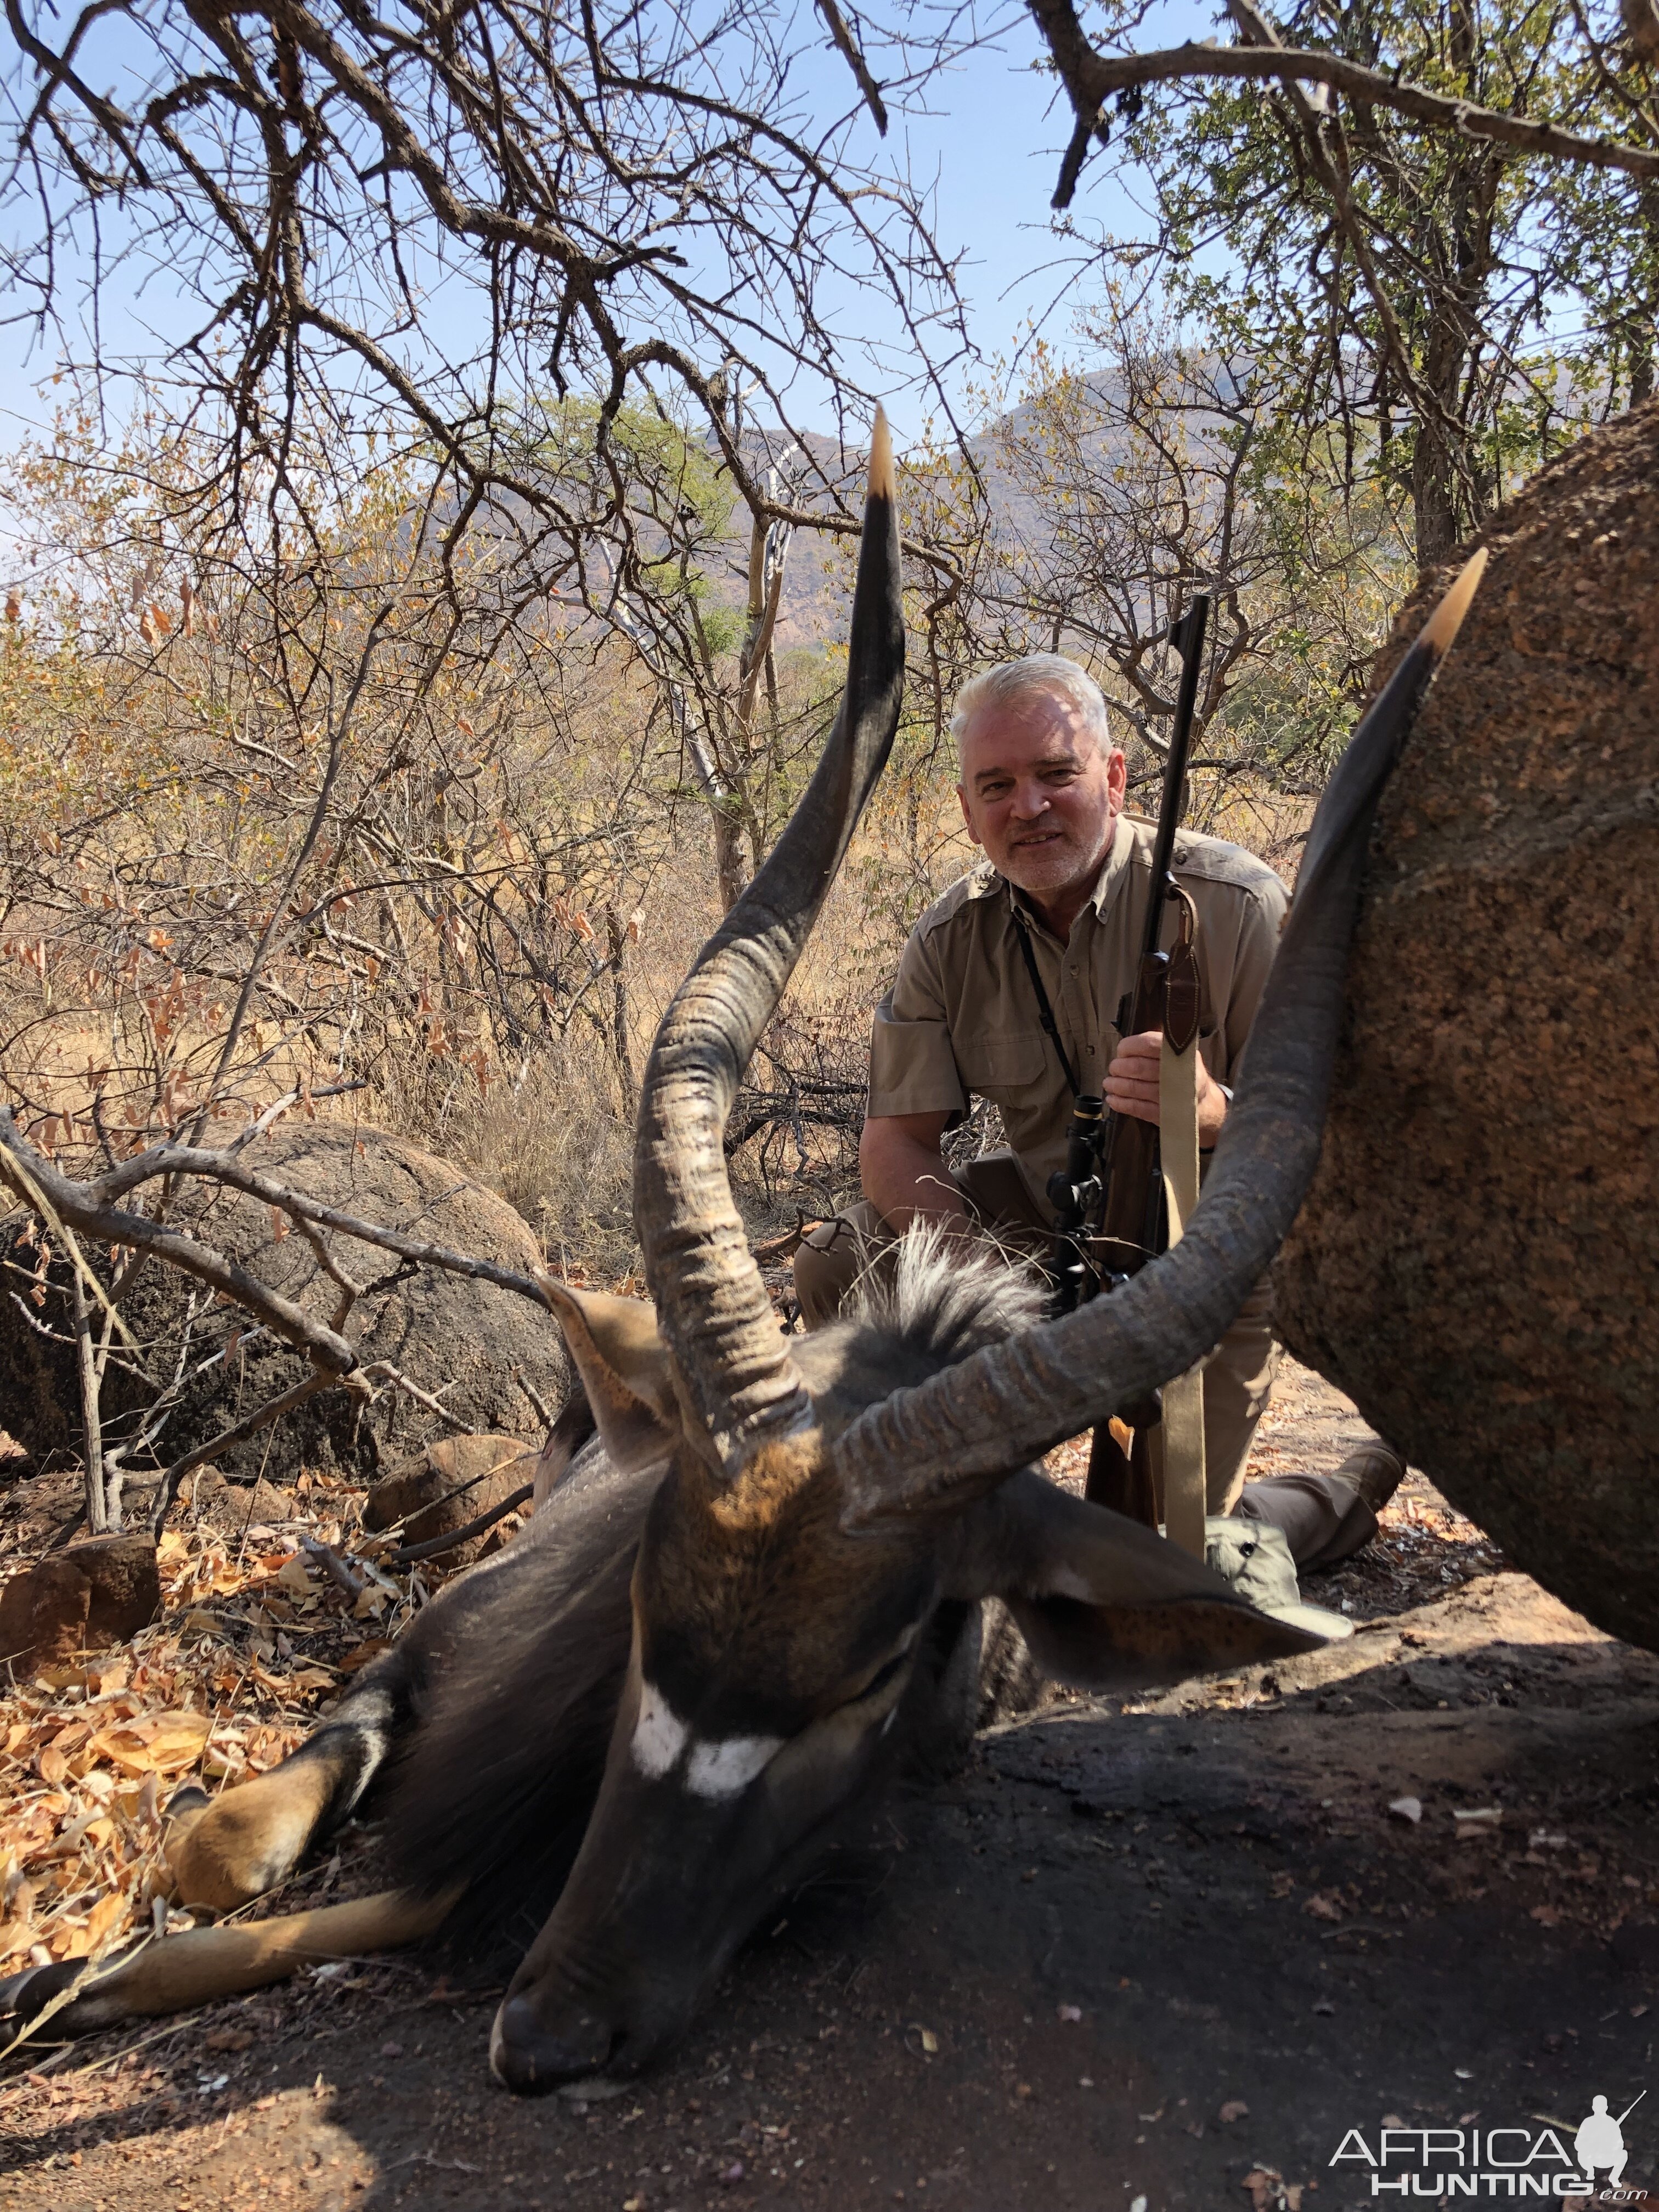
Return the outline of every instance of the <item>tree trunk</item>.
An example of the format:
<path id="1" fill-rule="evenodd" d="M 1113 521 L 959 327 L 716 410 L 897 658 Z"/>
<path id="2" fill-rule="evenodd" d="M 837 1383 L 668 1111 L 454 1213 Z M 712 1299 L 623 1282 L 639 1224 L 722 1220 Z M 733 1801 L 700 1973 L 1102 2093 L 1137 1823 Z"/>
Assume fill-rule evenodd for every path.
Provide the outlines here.
<path id="1" fill-rule="evenodd" d="M 1276 1269 L 1275 1310 L 1290 1346 L 1352 1394 L 1364 1413 L 1528 1571 L 1607 1631 L 1659 1648 L 1659 1334 L 1652 1303 L 1659 1254 L 1659 814 L 1654 800 L 1659 683 L 1659 403 L 1585 439 L 1537 478 L 1488 531 L 1492 565 L 1382 805 L 1363 920 L 1350 966 L 1351 1014 L 1316 1183 Z M 1401 619 L 1396 636 L 1413 635 L 1445 579 L 1430 579 Z"/>
<path id="2" fill-rule="evenodd" d="M 1457 509 L 1453 493 L 1454 464 L 1447 437 L 1439 426 L 1419 420 L 1413 452 L 1412 487 L 1415 553 L 1420 570 L 1436 568 L 1448 558 L 1459 539 Z"/>
<path id="3" fill-rule="evenodd" d="M 1629 318 L 1630 390 L 1632 408 L 1652 398 L 1655 389 L 1655 314 L 1659 272 L 1659 183 L 1646 179 L 1639 186 L 1638 195 L 1639 225 L 1644 246 L 1643 273 L 1646 281 L 1638 288 L 1638 295 Z"/>
<path id="4" fill-rule="evenodd" d="M 93 1340 L 91 1311 L 80 1272 L 77 1267 L 71 1273 L 77 1379 L 81 1410 L 84 1495 L 89 1534 L 96 1536 L 112 1532 L 106 1483 L 101 1439 L 100 1375 Z"/>
<path id="5" fill-rule="evenodd" d="M 712 811 L 716 867 L 723 912 L 729 913 L 747 886 L 750 875 L 741 826 L 733 800 L 725 799 L 713 802 Z"/>
<path id="6" fill-rule="evenodd" d="M 710 811 L 716 867 L 723 913 L 729 913 L 747 884 L 751 872 L 744 842 L 743 810 L 739 800 L 728 787 L 702 734 L 687 725 L 687 750 Z"/>

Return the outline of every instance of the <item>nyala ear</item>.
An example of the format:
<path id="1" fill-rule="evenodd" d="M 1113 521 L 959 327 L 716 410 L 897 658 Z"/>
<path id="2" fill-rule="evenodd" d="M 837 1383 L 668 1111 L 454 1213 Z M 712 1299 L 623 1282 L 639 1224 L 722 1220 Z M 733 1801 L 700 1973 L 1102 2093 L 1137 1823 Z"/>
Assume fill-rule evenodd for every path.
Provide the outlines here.
<path id="1" fill-rule="evenodd" d="M 672 1358 L 657 1331 L 653 1309 L 647 1302 L 576 1290 L 539 1268 L 535 1278 L 562 1331 L 608 1457 L 620 1472 L 632 1472 L 669 1456 L 682 1434 L 681 1415 L 674 1388 Z"/>
<path id="2" fill-rule="evenodd" d="M 1304 1608 L 1297 1623 L 1258 1610 L 1212 1569 L 1137 1522 L 1072 1496 L 1032 1473 L 1012 1477 L 983 1507 L 964 1553 L 963 1595 L 999 1596 L 1012 1612 L 1042 1674 L 1077 1689 L 1119 1692 L 1176 1682 L 1200 1674 L 1303 1654 L 1348 1631 L 1347 1622 Z"/>

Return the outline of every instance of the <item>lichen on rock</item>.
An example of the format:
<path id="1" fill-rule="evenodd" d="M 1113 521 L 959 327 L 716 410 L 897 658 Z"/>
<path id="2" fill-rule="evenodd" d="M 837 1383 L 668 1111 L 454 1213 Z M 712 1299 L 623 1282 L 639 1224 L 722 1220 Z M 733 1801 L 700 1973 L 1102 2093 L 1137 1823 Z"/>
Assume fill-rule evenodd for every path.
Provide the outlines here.
<path id="1" fill-rule="evenodd" d="M 1659 1387 L 1659 404 L 1650 404 L 1585 439 L 1528 485 L 1482 534 L 1492 561 L 1456 646 L 1427 701 L 1380 814 L 1349 981 L 1350 1008 L 1319 1171 L 1275 1272 L 1275 1309 L 1291 1348 L 1352 1395 L 1364 1413 L 1531 1574 L 1607 1631 L 1659 1648 L 1659 1480 L 1652 1432 Z M 1449 578 L 1450 569 L 1424 580 L 1378 664 L 1381 680 Z"/>

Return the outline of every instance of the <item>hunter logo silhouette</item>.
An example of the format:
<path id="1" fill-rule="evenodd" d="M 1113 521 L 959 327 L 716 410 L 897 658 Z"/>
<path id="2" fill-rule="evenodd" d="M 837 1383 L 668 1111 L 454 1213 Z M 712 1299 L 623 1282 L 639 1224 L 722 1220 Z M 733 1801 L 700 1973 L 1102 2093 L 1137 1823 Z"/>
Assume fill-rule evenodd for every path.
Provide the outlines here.
<path id="1" fill-rule="evenodd" d="M 1573 2142 L 1577 2161 L 1588 2179 L 1594 2179 L 1596 2169 L 1607 2169 L 1608 2185 L 1616 2188 L 1620 2185 L 1628 2154 L 1622 2137 L 1622 2123 L 1646 2094 L 1645 2089 L 1616 2118 L 1608 2112 L 1607 2096 L 1598 2094 L 1593 2098 L 1591 2112 L 1580 2124 Z"/>

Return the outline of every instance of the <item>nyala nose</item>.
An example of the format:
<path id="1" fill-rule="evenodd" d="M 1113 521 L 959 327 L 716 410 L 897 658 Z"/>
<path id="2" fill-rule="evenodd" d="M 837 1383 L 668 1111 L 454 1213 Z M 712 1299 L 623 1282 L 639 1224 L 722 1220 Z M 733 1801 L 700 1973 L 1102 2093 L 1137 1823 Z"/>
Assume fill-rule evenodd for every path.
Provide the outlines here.
<path id="1" fill-rule="evenodd" d="M 592 2074 L 605 2063 L 614 2039 L 611 2024 L 579 2010 L 552 2024 L 544 2021 L 531 1996 L 509 1996 L 499 2008 L 492 2031 L 490 2053 L 491 2069 L 503 2084 L 518 2094 L 544 2094 L 564 2081 Z"/>

